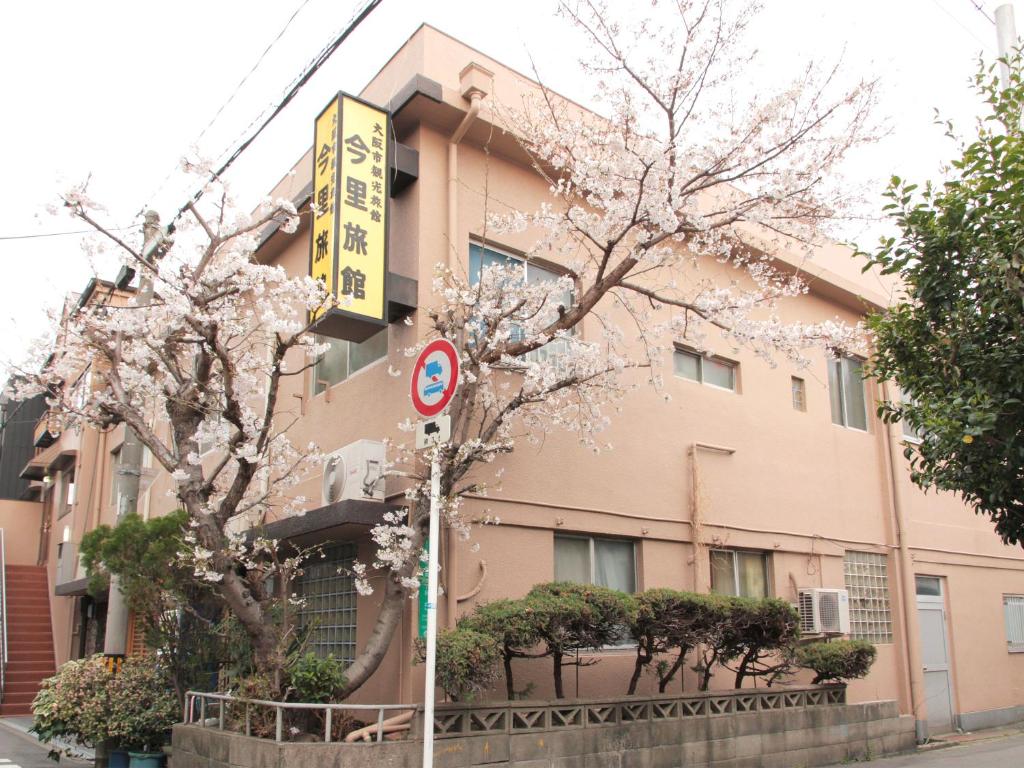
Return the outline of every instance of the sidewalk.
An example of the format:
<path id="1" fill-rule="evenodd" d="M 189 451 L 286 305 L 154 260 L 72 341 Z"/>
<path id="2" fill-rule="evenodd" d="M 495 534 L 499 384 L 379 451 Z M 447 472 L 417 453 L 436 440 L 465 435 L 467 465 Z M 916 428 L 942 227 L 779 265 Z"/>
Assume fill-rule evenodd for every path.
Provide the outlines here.
<path id="1" fill-rule="evenodd" d="M 48 757 L 49 748 L 39 743 L 34 736 L 26 732 L 32 720 L 28 717 L 13 717 L 11 718 L 0 718 L 0 768 L 56 768 L 57 764 Z M 62 757 L 60 763 L 75 768 L 89 768 L 90 763 L 84 760 Z"/>
<path id="2" fill-rule="evenodd" d="M 24 738 L 33 742 L 42 750 L 45 757 L 50 747 L 39 742 L 35 735 L 29 732 L 33 719 L 30 715 L 24 716 L 15 716 L 0 718 L 0 727 L 6 730 L 14 732 Z M 52 746 L 70 751 L 72 757 L 82 761 L 92 761 L 96 758 L 94 750 L 83 746 L 62 741 L 58 741 Z M 49 766 L 56 765 L 53 761 L 47 760 Z M 6 766 L 0 763 L 0 768 L 11 768 L 10 766 Z M 8 741 L 5 735 L 2 741 Z M 62 762 L 66 758 L 62 757 Z"/>

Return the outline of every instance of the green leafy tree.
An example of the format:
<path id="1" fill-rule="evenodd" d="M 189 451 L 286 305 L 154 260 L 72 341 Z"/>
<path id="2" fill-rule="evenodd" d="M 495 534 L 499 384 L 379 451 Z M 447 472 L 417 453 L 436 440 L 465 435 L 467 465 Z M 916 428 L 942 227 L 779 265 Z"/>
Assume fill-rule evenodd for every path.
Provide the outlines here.
<path id="1" fill-rule="evenodd" d="M 461 624 L 454 630 L 443 630 L 438 634 L 436 663 L 437 683 L 453 701 L 471 701 L 481 693 L 491 688 L 497 676 L 497 665 L 502 656 L 501 644 L 494 636 L 470 629 Z M 424 642 L 419 641 L 419 652 L 421 661 L 425 654 Z"/>
<path id="2" fill-rule="evenodd" d="M 214 628 L 209 588 L 181 560 L 183 526 L 187 523 L 187 514 L 181 510 L 146 521 L 136 514 L 128 514 L 116 527 L 102 525 L 83 535 L 80 550 L 88 578 L 90 591 L 97 595 L 108 588 L 110 574 L 117 575 L 125 602 L 140 623 L 148 645 L 158 651 L 168 667 L 171 682 L 181 704 L 188 688 L 204 687 L 210 669 L 220 658 L 220 639 Z"/>
<path id="3" fill-rule="evenodd" d="M 127 657 L 116 675 L 110 677 L 107 683 L 107 696 L 110 710 L 106 713 L 109 738 L 120 747 L 127 750 L 148 753 L 158 752 L 167 739 L 173 724 L 179 721 L 181 710 L 171 685 L 167 670 L 159 660 L 148 656 Z"/>
<path id="4" fill-rule="evenodd" d="M 674 660 L 661 662 L 656 666 L 659 692 L 663 692 L 682 668 L 689 653 L 697 644 L 705 642 L 715 630 L 711 622 L 719 617 L 716 609 L 717 597 L 662 588 L 648 589 L 635 597 L 635 610 L 631 616 L 630 631 L 637 644 L 637 653 L 633 674 L 629 682 L 627 693 L 633 695 L 643 672 L 659 655 L 674 654 Z"/>
<path id="5" fill-rule="evenodd" d="M 812 670 L 815 674 L 812 684 L 827 682 L 844 682 L 848 680 L 862 678 L 867 675 L 877 656 L 877 650 L 871 643 L 861 640 L 840 640 L 827 642 L 815 642 L 797 647 L 795 659 L 798 666 Z"/>
<path id="6" fill-rule="evenodd" d="M 742 688 L 744 680 L 749 677 L 765 677 L 769 685 L 791 671 L 793 655 L 799 636 L 799 614 L 793 606 L 784 600 L 776 598 L 753 599 L 749 598 L 733 598 L 730 602 L 728 634 L 731 640 L 726 656 L 720 659 L 720 663 L 735 672 L 735 688 Z M 729 666 L 730 660 L 734 666 Z"/>
<path id="7" fill-rule="evenodd" d="M 536 652 L 536 648 L 540 641 L 540 636 L 533 612 L 524 600 L 503 599 L 477 606 L 472 614 L 459 621 L 459 626 L 494 638 L 498 645 L 502 660 L 506 685 L 506 693 L 509 700 L 516 698 L 512 662 L 516 658 L 535 658 L 546 655 L 548 651 Z"/>
<path id="8" fill-rule="evenodd" d="M 620 642 L 625 629 L 628 625 L 632 608 L 632 597 L 621 592 L 601 587 L 567 582 L 554 582 L 535 586 L 525 598 L 525 609 L 535 622 L 537 633 L 552 659 L 555 694 L 556 698 L 565 698 L 562 672 L 566 656 L 583 650 L 600 648 Z"/>
<path id="9" fill-rule="evenodd" d="M 945 181 L 921 187 L 893 176 L 884 207 L 901 232 L 896 238 L 886 239 L 868 261 L 903 280 L 906 300 L 869 318 L 877 349 L 870 371 L 877 377 L 898 382 L 903 398 L 880 405 L 880 416 L 888 422 L 905 421 L 922 436 L 920 443 L 906 445 L 912 480 L 919 486 L 956 492 L 980 514 L 989 515 L 1004 543 L 1024 544 L 1024 215 L 1024 135 L 1020 126 L 1023 95 L 1020 58 L 1011 61 L 1009 87 L 1003 89 L 991 70 L 980 66 L 973 86 L 987 109 L 972 140 L 962 142 L 962 155 L 952 163 Z M 946 123 L 948 136 L 955 139 L 952 126 Z"/>

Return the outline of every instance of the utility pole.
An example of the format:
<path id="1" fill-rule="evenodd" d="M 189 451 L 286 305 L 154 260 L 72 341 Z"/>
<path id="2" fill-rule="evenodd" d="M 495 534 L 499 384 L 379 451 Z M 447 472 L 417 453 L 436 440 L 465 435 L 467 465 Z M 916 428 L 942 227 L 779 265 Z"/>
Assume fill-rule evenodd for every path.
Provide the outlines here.
<path id="1" fill-rule="evenodd" d="M 1006 61 L 1015 54 L 1018 45 L 1013 4 L 1007 3 L 998 7 L 995 12 L 995 18 L 998 55 L 1001 60 L 1000 65 L 1000 81 L 1003 89 L 1010 87 L 1010 69 Z"/>
<path id="2" fill-rule="evenodd" d="M 120 459 L 114 480 L 117 485 L 119 504 L 116 514 L 116 523 L 120 524 L 126 516 L 137 511 L 143 460 L 143 445 L 135 431 L 126 425 L 124 439 L 120 449 Z M 127 652 L 128 611 L 116 575 L 111 575 L 108 600 L 103 653 L 113 664 Z M 156 254 L 166 238 L 157 212 L 150 210 L 145 213 L 143 228 L 144 242 L 142 260 L 151 265 L 156 264 Z M 139 273 L 139 286 L 136 303 L 140 307 L 146 306 L 153 300 L 153 283 L 151 271 L 144 267 Z"/>

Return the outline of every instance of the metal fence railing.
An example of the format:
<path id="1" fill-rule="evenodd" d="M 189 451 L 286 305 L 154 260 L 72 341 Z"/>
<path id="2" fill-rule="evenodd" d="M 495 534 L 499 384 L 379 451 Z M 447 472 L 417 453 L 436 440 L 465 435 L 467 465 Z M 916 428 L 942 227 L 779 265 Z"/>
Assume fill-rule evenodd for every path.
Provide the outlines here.
<path id="1" fill-rule="evenodd" d="M 398 726 L 388 725 L 385 712 L 412 713 L 421 705 L 414 704 L 380 704 L 316 703 L 283 702 L 242 698 L 220 693 L 188 691 L 186 697 L 183 723 L 226 730 L 233 707 L 236 718 L 241 710 L 242 733 L 248 736 L 252 735 L 252 717 L 255 709 L 273 710 L 274 728 L 274 741 L 279 742 L 285 741 L 285 712 L 312 711 L 322 712 L 324 716 L 324 743 L 331 742 L 334 713 L 341 711 L 366 713 L 375 712 L 376 724 L 366 727 L 377 742 L 383 741 L 385 734 L 410 728 L 408 722 Z"/>
<path id="2" fill-rule="evenodd" d="M 4 529 L 0 527 L 0 646 L 0 694 L 0 701 L 2 701 L 5 689 L 6 677 L 6 669 L 8 661 L 8 632 L 7 609 L 6 578 L 6 558 Z"/>

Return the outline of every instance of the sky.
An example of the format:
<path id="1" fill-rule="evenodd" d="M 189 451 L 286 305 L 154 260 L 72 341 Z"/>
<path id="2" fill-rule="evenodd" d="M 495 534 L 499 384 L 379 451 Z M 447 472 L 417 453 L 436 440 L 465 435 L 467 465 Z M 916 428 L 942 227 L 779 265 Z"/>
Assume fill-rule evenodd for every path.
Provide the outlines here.
<path id="1" fill-rule="evenodd" d="M 365 0 L 177 0 L 170 2 L 52 0 L 46 3 L 7 3 L 0 31 L 0 74 L 6 105 L 0 127 L 0 165 L 6 183 L 0 189 L 0 368 L 19 361 L 49 333 L 49 317 L 68 293 L 82 290 L 93 274 L 112 279 L 118 266 L 109 258 L 92 259 L 82 248 L 82 224 L 47 212 L 62 191 L 88 178 L 90 196 L 106 205 L 104 225 L 129 228 L 143 208 L 153 207 L 167 220 L 195 191 L 179 174 L 180 158 L 193 151 L 215 159 L 230 151 L 324 46 L 347 24 Z M 990 61 L 996 57 L 994 10 L 1003 0 L 860 0 L 856 3 L 823 3 L 818 0 L 767 0 L 749 35 L 766 88 L 793 75 L 808 58 L 831 64 L 840 59 L 846 77 L 879 77 L 883 89 L 878 114 L 891 128 L 884 140 L 860 153 L 846 171 L 852 183 L 865 186 L 877 209 L 886 180 L 892 174 L 915 180 L 938 178 L 941 166 L 953 157 L 953 146 L 934 123 L 935 110 L 968 129 L 980 107 L 968 84 L 980 54 Z M 590 90 L 577 62 L 587 54 L 582 40 L 554 15 L 555 0 L 384 0 L 233 167 L 228 176 L 242 203 L 252 203 L 268 191 L 309 147 L 314 116 L 338 89 L 357 94 L 421 23 L 427 22 L 526 74 L 535 68 L 551 87 L 587 105 Z M 846 236 L 866 248 L 878 236 L 878 224 L 853 227 Z M 1024 30 L 1024 6 L 1017 6 L 1018 28 Z"/>

